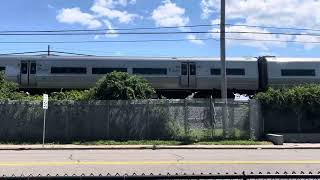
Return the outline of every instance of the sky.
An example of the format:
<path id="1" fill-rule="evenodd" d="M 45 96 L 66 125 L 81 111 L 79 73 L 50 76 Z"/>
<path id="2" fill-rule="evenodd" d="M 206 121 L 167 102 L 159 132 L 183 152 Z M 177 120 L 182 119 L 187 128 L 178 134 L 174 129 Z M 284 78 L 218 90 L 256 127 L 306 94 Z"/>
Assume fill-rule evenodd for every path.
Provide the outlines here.
<path id="1" fill-rule="evenodd" d="M 219 33 L 220 13 L 220 0 L 66 0 L 9 0 L 2 2 L 0 9 L 0 31 L 43 30 L 55 30 L 78 29 L 89 30 L 106 29 L 98 35 L 74 36 L 8 36 L 0 35 L 0 53 L 23 52 L 46 50 L 49 44 L 52 50 L 96 55 L 117 56 L 146 56 L 195 57 L 219 57 L 220 53 Z M 226 0 L 226 23 L 234 25 L 225 27 L 227 32 L 256 32 L 265 34 L 237 33 L 227 33 L 227 56 L 255 56 L 270 55 L 292 57 L 319 57 L 320 43 L 309 43 L 313 42 L 320 42 L 320 31 L 312 31 L 320 29 L 320 0 Z M 51 42 L 62 41 L 66 42 L 75 41 L 125 41 L 158 40 L 176 40 L 174 39 L 184 40 L 177 42 L 133 42 L 119 43 L 111 42 L 67 44 L 55 44 Z M 179 34 L 150 34 L 136 35 L 120 34 L 124 32 L 183 32 Z M 40 41 L 49 43 L 37 44 L 1 44 L 1 42 L 20 42 L 23 41 Z M 125 28 L 140 28 L 142 27 L 160 28 L 152 30 L 117 30 Z M 282 29 L 273 29 L 268 27 L 279 27 L 304 28 L 304 30 Z M 233 39 L 257 39 L 270 41 L 242 41 Z M 195 33 L 186 33 L 191 31 L 212 32 L 199 34 Z M 182 27 L 194 25 L 209 25 L 197 27 Z M 161 27 L 178 27 L 179 28 L 161 29 Z M 274 33 L 289 33 L 289 35 L 277 34 L 269 34 Z M 300 34 L 314 34 L 309 36 Z"/>

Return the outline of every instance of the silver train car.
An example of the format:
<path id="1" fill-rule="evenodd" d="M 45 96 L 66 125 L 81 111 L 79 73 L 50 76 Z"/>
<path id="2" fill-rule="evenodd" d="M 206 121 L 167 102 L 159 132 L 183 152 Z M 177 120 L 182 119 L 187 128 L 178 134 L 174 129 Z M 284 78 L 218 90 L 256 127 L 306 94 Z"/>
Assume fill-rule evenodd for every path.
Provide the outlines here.
<path id="1" fill-rule="evenodd" d="M 176 90 L 192 89 L 205 90 L 220 88 L 220 62 L 219 58 L 163 58 L 121 57 L 80 57 L 58 56 L 0 56 L 0 68 L 5 71 L 6 77 L 10 80 L 18 83 L 21 88 L 43 88 L 48 89 L 53 88 L 57 89 L 61 88 L 70 89 L 86 89 L 92 87 L 100 77 L 113 71 L 126 72 L 144 77 L 150 82 L 155 89 Z M 231 58 L 227 60 L 228 72 L 228 82 L 230 88 L 237 89 L 258 89 L 258 79 L 257 60 L 254 58 Z"/>
<path id="2" fill-rule="evenodd" d="M 100 57 L 56 56 L 0 56 L 0 70 L 4 71 L 8 80 L 13 81 L 19 84 L 21 89 L 87 89 L 91 87 L 103 76 L 114 71 L 126 72 L 143 77 L 149 81 L 153 87 L 159 91 L 211 91 L 214 89 L 219 90 L 221 77 L 220 58 L 167 58 L 145 57 Z M 233 92 L 254 92 L 266 89 L 268 87 L 285 87 L 305 83 L 320 83 L 320 59 L 312 58 L 291 58 L 261 57 L 257 58 L 251 57 L 242 57 L 240 58 L 227 58 L 227 74 L 228 88 L 234 90 Z"/>

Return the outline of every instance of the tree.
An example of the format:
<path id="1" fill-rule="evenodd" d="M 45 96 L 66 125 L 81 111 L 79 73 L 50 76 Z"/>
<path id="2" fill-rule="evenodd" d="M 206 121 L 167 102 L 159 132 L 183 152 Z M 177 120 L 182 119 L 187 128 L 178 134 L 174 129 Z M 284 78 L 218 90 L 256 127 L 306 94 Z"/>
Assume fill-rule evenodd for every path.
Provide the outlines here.
<path id="1" fill-rule="evenodd" d="M 101 79 L 97 82 L 96 86 L 92 89 L 91 88 L 92 94 L 94 99 L 101 100 L 123 100 L 144 99 L 148 99 L 152 97 L 155 93 L 155 91 L 148 82 L 144 79 L 140 77 L 126 73 L 122 72 L 112 72 Z"/>
<path id="2" fill-rule="evenodd" d="M 6 94 L 15 92 L 18 88 L 18 84 L 11 82 L 7 81 L 5 78 L 5 76 L 3 72 L 0 72 L 0 94 Z"/>

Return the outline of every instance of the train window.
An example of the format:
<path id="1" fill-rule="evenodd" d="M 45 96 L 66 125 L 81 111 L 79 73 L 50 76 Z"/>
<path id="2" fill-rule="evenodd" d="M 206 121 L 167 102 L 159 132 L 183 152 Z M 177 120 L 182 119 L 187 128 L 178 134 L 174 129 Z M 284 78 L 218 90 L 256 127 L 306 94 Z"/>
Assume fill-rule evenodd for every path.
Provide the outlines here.
<path id="1" fill-rule="evenodd" d="M 190 75 L 196 75 L 196 65 L 194 64 L 190 64 Z"/>
<path id="2" fill-rule="evenodd" d="M 123 72 L 127 72 L 127 68 L 92 68 L 92 74 L 106 74 L 114 72 L 112 71 Z"/>
<path id="3" fill-rule="evenodd" d="M 188 65 L 186 64 L 182 64 L 181 67 L 181 75 L 188 75 Z"/>
<path id="4" fill-rule="evenodd" d="M 87 69 L 82 67 L 51 67 L 51 73 L 54 74 L 85 74 L 87 73 Z"/>
<path id="5" fill-rule="evenodd" d="M 21 74 L 27 74 L 28 72 L 28 64 L 26 63 L 21 63 Z"/>
<path id="6" fill-rule="evenodd" d="M 221 70 L 219 69 L 211 69 L 211 75 L 221 75 Z"/>
<path id="7" fill-rule="evenodd" d="M 229 75 L 235 75 L 244 76 L 245 74 L 245 69 L 231 68 L 233 69 L 229 68 L 227 69 L 226 70 L 226 74 Z M 211 75 L 221 75 L 221 69 L 211 69 Z"/>
<path id="8" fill-rule="evenodd" d="M 227 75 L 237 75 L 244 76 L 245 74 L 245 69 L 227 69 Z"/>
<path id="9" fill-rule="evenodd" d="M 36 63 L 31 63 L 30 74 L 36 74 Z"/>
<path id="10" fill-rule="evenodd" d="M 313 69 L 282 69 L 281 71 L 281 75 L 284 76 L 316 76 L 315 70 Z"/>
<path id="11" fill-rule="evenodd" d="M 137 74 L 150 75 L 166 75 L 167 73 L 167 69 L 165 68 L 133 68 L 133 74 Z"/>
<path id="12" fill-rule="evenodd" d="M 0 72 L 3 71 L 7 70 L 6 69 L 6 67 L 1 67 L 0 65 Z"/>

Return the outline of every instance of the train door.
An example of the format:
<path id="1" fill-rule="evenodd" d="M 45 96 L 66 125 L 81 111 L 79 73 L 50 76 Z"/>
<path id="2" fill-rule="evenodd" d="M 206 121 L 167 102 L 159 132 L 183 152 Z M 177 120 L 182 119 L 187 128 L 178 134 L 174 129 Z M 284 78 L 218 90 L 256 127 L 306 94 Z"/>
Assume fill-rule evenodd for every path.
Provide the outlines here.
<path id="1" fill-rule="evenodd" d="M 20 68 L 20 83 L 21 87 L 32 87 L 36 86 L 36 75 L 37 71 L 36 62 L 34 61 L 21 61 Z"/>
<path id="2" fill-rule="evenodd" d="M 183 62 L 181 65 L 181 82 L 180 82 L 182 87 L 187 88 L 196 88 L 196 71 L 196 64 L 192 62 Z"/>

